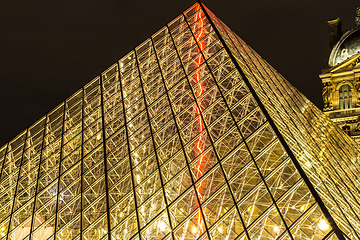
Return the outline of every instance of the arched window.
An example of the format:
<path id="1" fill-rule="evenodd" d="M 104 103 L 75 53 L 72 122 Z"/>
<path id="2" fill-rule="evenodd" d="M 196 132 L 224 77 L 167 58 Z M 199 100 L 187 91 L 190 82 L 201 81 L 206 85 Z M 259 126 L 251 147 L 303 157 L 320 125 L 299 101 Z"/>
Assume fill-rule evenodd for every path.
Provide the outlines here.
<path id="1" fill-rule="evenodd" d="M 339 102 L 340 108 L 341 110 L 346 109 L 350 109 L 352 106 L 352 98 L 351 89 L 349 85 L 345 84 L 346 85 L 342 85 L 339 90 Z"/>

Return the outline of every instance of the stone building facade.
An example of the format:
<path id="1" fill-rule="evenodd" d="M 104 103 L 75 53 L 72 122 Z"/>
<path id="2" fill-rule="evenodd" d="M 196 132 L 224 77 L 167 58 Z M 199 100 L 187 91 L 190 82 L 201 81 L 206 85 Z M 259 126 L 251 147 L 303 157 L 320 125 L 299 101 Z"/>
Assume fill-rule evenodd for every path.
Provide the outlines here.
<path id="1" fill-rule="evenodd" d="M 324 113 L 329 117 L 341 128 L 349 135 L 358 142 L 360 142 L 360 52 L 360 7 L 358 7 L 356 12 L 355 23 L 355 27 L 342 34 L 341 27 L 341 21 L 338 17 L 337 19 L 328 21 L 330 37 L 330 46 L 331 50 L 328 64 L 328 68 L 323 70 L 319 77 L 321 78 L 323 85 L 323 89 L 322 93 L 324 105 Z"/>

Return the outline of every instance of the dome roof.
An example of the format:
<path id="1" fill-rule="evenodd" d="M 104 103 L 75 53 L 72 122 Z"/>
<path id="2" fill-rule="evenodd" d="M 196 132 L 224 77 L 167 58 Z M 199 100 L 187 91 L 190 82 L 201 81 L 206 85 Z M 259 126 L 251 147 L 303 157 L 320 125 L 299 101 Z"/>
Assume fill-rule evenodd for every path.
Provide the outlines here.
<path id="1" fill-rule="evenodd" d="M 342 62 L 360 51 L 360 28 L 356 28 L 346 32 L 340 39 L 337 43 L 333 48 L 330 55 L 329 62 L 329 66 L 332 67 Z"/>

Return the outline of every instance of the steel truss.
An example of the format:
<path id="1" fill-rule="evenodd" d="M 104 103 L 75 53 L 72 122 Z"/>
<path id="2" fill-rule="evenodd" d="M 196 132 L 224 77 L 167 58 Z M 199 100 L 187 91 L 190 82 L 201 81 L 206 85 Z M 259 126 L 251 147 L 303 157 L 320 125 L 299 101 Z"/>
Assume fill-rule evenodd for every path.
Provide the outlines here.
<path id="1" fill-rule="evenodd" d="M 360 223 L 358 152 L 356 144 L 344 134 L 307 99 L 201 3 L 197 2 L 172 21 L 30 127 L 0 149 L 0 239 L 88 239 L 283 239 L 359 239 Z"/>

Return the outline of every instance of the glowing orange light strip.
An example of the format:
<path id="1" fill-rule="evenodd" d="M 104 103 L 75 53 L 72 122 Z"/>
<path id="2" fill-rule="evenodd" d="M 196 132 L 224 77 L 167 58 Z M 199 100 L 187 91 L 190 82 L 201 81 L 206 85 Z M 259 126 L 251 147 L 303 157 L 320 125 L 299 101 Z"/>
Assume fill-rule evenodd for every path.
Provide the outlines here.
<path id="1" fill-rule="evenodd" d="M 200 134 L 199 138 L 196 145 L 196 149 L 201 156 L 199 161 L 196 167 L 196 169 L 198 173 L 198 178 L 200 178 L 203 174 L 201 167 L 203 161 L 204 155 L 201 155 L 203 152 L 203 149 L 201 148 L 202 138 L 202 134 L 201 136 Z M 196 37 L 196 41 L 197 41 L 200 47 L 200 51 L 204 50 L 204 46 L 203 44 L 200 40 L 204 32 L 203 33 L 204 22 L 202 18 L 202 12 L 203 11 L 199 10 L 198 15 L 198 19 L 200 19 L 200 29 L 201 29 L 199 33 Z M 201 84 L 199 83 L 200 81 L 200 70 L 201 69 L 197 69 L 195 76 L 195 81 L 200 84 L 198 84 L 199 90 L 198 96 L 200 99 L 200 97 L 204 91 Z M 198 214 L 198 219 L 197 223 L 200 234 L 201 234 L 205 231 L 203 225 L 203 221 L 202 216 L 200 210 Z M 197 106 L 196 111 L 196 113 L 199 117 L 199 133 L 201 134 L 201 133 L 204 129 L 203 120 L 202 122 L 202 117 L 200 114 L 200 110 Z M 196 189 L 199 200 L 201 200 L 202 197 L 200 193 L 202 186 L 204 180 L 202 180 Z M 204 62 L 201 54 L 200 54 L 197 61 L 197 68 L 199 68 L 202 63 Z M 200 107 L 201 103 L 199 100 L 199 105 Z"/>

